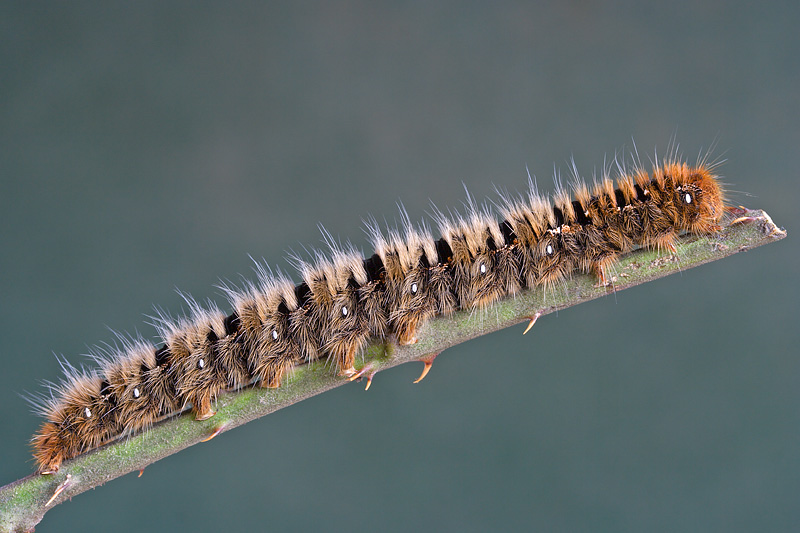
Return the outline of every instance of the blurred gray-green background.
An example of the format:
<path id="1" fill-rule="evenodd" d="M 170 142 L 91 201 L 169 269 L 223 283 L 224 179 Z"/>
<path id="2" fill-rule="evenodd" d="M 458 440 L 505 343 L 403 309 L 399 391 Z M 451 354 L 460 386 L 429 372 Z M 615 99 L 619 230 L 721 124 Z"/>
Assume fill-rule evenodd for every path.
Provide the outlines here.
<path id="1" fill-rule="evenodd" d="M 797 221 L 800 72 L 797 3 L 698 2 L 404 3 L 350 2 L 178 3 L 3 3 L 0 8 L 0 265 L 2 368 L 0 375 L 0 484 L 32 472 L 28 440 L 40 422 L 19 394 L 43 390 L 38 381 L 61 376 L 54 352 L 80 364 L 89 346 L 113 341 L 112 329 L 154 335 L 146 317 L 156 305 L 174 314 L 183 308 L 175 288 L 224 303 L 214 284 L 252 274 L 249 254 L 286 268 L 285 251 L 321 243 L 317 224 L 365 249 L 362 217 L 395 220 L 400 200 L 416 221 L 434 204 L 458 207 L 464 198 L 462 181 L 477 198 L 493 197 L 493 186 L 524 189 L 526 163 L 544 191 L 552 190 L 553 165 L 565 170 L 571 156 L 586 176 L 634 139 L 644 158 L 676 136 L 686 157 L 693 158 L 716 139 L 734 203 L 765 209 L 790 232 L 787 240 L 545 317 L 524 339 L 521 325 L 447 350 L 422 384 L 412 385 L 422 366 L 407 365 L 378 375 L 368 393 L 358 383 L 315 397 L 150 466 L 140 479 L 130 474 L 53 509 L 36 531 L 301 530 L 786 531 L 800 528 L 800 384 Z"/>

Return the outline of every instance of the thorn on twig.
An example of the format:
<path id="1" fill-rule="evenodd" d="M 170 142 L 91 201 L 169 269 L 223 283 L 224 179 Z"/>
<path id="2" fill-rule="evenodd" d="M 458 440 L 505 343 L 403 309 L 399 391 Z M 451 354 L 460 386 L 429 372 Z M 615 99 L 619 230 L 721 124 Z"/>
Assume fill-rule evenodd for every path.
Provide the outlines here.
<path id="1" fill-rule="evenodd" d="M 529 322 L 526 328 L 523 333 L 524 336 L 533 326 L 541 315 L 541 311 L 537 311 L 532 317 L 529 317 Z"/>
<path id="2" fill-rule="evenodd" d="M 225 423 L 220 425 L 214 428 L 213 432 L 207 437 L 201 440 L 200 442 L 207 442 L 211 440 L 221 433 L 225 427 Z"/>
<path id="3" fill-rule="evenodd" d="M 365 391 L 369 390 L 370 387 L 374 376 L 376 373 L 377 372 L 373 372 L 367 375 L 367 382 L 365 387 Z"/>
<path id="4" fill-rule="evenodd" d="M 413 383 L 415 384 L 420 382 L 426 377 L 432 366 L 433 362 L 438 355 L 437 353 L 427 357 L 419 360 L 425 365 L 421 374 Z"/>
<path id="5" fill-rule="evenodd" d="M 67 488 L 72 482 L 72 474 L 67 474 L 66 478 L 56 489 L 54 493 L 50 499 L 45 503 L 45 507 L 47 507 Z"/>
<path id="6" fill-rule="evenodd" d="M 731 226 L 740 224 L 751 223 L 759 219 L 756 217 L 747 216 L 743 216 L 735 219 L 730 223 Z"/>

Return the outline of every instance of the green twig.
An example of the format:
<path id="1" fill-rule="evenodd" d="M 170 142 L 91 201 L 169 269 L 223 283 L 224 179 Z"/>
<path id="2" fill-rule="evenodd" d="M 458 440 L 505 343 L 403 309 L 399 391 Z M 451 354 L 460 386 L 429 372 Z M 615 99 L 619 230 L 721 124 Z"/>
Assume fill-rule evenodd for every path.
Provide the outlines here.
<path id="1" fill-rule="evenodd" d="M 227 430 L 348 382 L 345 378 L 334 376 L 323 361 L 297 367 L 280 389 L 250 388 L 220 395 L 216 404 L 217 415 L 199 423 L 188 413 L 167 420 L 142 433 L 120 440 L 64 463 L 59 472 L 53 475 L 34 474 L 0 488 L 0 532 L 30 531 L 50 508 L 82 492 L 125 474 L 143 469 L 151 463 Z M 727 215 L 723 231 L 708 237 L 687 236 L 679 242 L 677 256 L 649 250 L 639 250 L 623 257 L 615 267 L 616 273 L 612 287 L 598 287 L 594 278 L 578 274 L 545 297 L 542 290 L 526 291 L 496 303 L 484 312 L 459 312 L 450 317 L 437 317 L 418 332 L 419 343 L 409 346 L 399 346 L 394 343 L 372 343 L 357 365 L 364 370 L 362 378 L 369 378 L 376 372 L 410 361 L 432 360 L 442 350 L 475 337 L 525 321 L 536 315 L 543 315 L 602 296 L 613 290 L 621 290 L 771 242 L 785 237 L 786 233 L 775 226 L 767 213 L 742 209 Z"/>

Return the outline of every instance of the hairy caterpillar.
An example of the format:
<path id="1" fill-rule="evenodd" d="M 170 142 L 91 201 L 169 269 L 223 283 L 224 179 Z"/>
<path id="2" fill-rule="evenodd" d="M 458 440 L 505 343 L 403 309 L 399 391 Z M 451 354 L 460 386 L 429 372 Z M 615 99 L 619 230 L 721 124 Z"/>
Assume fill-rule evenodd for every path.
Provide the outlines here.
<path id="1" fill-rule="evenodd" d="M 498 203 L 499 218 L 470 200 L 465 216 L 448 217 L 439 212 L 433 215 L 441 237 L 436 239 L 426 226 L 416 226 L 404 215 L 401 229 L 383 233 L 374 222 L 367 226 L 376 253 L 367 258 L 353 248 L 340 246 L 328 238 L 329 254 L 317 253 L 312 260 L 295 259 L 302 280 L 298 285 L 282 273 L 259 266 L 256 281 L 224 289 L 233 310 L 227 315 L 213 305 L 204 308 L 189 298 L 190 314 L 177 322 L 161 315 L 155 322 L 163 344 L 155 346 L 141 340 L 125 340 L 119 350 L 100 355 L 100 370 L 87 371 L 64 365 L 67 376 L 38 407 L 47 420 L 33 439 L 34 453 L 41 474 L 56 472 L 62 462 L 124 435 L 141 430 L 190 406 L 199 421 L 215 415 L 212 405 L 217 393 L 256 382 L 263 387 L 278 387 L 292 366 L 327 357 L 341 375 L 356 377 L 355 358 L 370 338 L 394 336 L 400 344 L 415 343 L 417 328 L 432 316 L 483 307 L 525 288 L 553 285 L 576 271 L 594 273 L 602 285 L 608 283 L 608 270 L 618 256 L 640 246 L 674 250 L 674 240 L 683 232 L 712 233 L 724 211 L 724 193 L 711 165 L 703 159 L 693 166 L 672 157 L 647 172 L 639 164 L 628 172 L 621 168 L 615 181 L 606 175 L 591 188 L 576 179 L 573 198 L 562 189 L 550 200 L 540 195 L 532 185 L 527 196 L 502 198 Z"/>

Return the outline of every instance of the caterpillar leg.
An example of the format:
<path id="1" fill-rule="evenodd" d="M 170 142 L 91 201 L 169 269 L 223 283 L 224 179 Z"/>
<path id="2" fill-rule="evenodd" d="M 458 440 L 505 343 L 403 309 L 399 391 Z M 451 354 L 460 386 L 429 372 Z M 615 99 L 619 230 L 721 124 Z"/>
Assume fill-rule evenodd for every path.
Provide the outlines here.
<path id="1" fill-rule="evenodd" d="M 677 249 L 675 243 L 676 236 L 673 232 L 669 232 L 658 237 L 652 245 L 652 246 L 658 250 L 666 250 L 673 254 L 677 254 Z"/>
<path id="2" fill-rule="evenodd" d="M 395 324 L 395 333 L 398 344 L 403 346 L 415 344 L 418 340 L 416 336 L 416 331 L 420 323 L 420 320 L 412 315 L 406 315 L 402 320 L 398 320 Z"/>
<path id="3" fill-rule="evenodd" d="M 356 370 L 354 366 L 350 366 L 339 371 L 339 376 L 356 379 L 361 376 Z"/>
<path id="4" fill-rule="evenodd" d="M 357 371 L 354 366 L 356 355 L 361 348 L 365 346 L 368 337 L 366 333 L 362 332 L 345 332 L 337 338 L 333 339 L 328 345 L 328 350 L 331 359 L 339 370 L 338 374 L 351 380 L 357 379 L 369 368 L 366 365 L 361 371 Z"/>
<path id="5" fill-rule="evenodd" d="M 350 378 L 358 374 L 354 366 L 355 358 L 355 349 L 351 349 L 350 347 L 343 347 L 338 353 L 334 352 L 333 356 L 339 370 L 339 375 Z"/>
<path id="6" fill-rule="evenodd" d="M 412 345 L 417 343 L 418 341 L 414 331 L 410 331 L 402 335 L 398 335 L 398 343 L 401 345 Z"/>
<path id="7" fill-rule="evenodd" d="M 210 418 L 217 413 L 211 407 L 211 399 L 210 395 L 203 395 L 202 397 L 198 397 L 192 402 L 193 406 L 193 410 L 195 413 L 195 420 L 202 421 Z"/>
<path id="8" fill-rule="evenodd" d="M 260 379 L 259 383 L 260 387 L 273 389 L 281 386 L 284 378 L 294 363 L 290 355 L 284 353 L 283 355 L 271 356 L 259 359 L 255 367 L 254 375 Z"/>
<path id="9" fill-rule="evenodd" d="M 613 280 L 608 274 L 608 269 L 615 261 L 614 255 L 600 260 L 593 263 L 592 268 L 598 279 L 596 287 L 607 287 L 613 284 Z"/>
<path id="10" fill-rule="evenodd" d="M 195 421 L 203 421 L 208 419 L 212 417 L 216 414 L 216 411 L 212 410 L 209 405 L 205 410 L 195 412 Z"/>
<path id="11" fill-rule="evenodd" d="M 348 381 L 355 381 L 367 374 L 368 381 L 367 390 L 369 387 L 369 383 L 371 383 L 372 377 L 376 372 L 369 372 L 373 369 L 370 364 L 366 364 L 361 370 L 357 371 L 354 370 L 353 374 L 349 375 L 347 378 Z"/>

